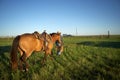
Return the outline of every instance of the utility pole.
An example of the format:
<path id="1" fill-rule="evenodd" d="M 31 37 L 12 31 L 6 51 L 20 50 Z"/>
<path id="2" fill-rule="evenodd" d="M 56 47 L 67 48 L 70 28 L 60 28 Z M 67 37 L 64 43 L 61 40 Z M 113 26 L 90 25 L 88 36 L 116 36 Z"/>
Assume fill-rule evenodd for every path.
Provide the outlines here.
<path id="1" fill-rule="evenodd" d="M 108 39 L 110 36 L 110 31 L 108 29 Z"/>
<path id="2" fill-rule="evenodd" d="M 77 28 L 76 26 L 76 37 L 78 35 Z"/>

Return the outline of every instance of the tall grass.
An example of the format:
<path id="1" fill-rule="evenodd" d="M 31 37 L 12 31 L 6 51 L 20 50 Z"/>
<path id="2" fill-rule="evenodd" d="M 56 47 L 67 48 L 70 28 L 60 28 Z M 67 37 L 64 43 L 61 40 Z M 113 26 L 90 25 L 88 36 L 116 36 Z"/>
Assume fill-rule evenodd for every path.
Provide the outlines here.
<path id="1" fill-rule="evenodd" d="M 108 39 L 107 38 L 91 37 L 65 37 L 63 38 L 64 44 L 64 50 L 62 54 L 60 56 L 56 54 L 55 47 L 53 50 L 53 58 L 52 60 L 50 56 L 48 56 L 45 65 L 42 65 L 41 62 L 44 56 L 44 53 L 42 52 L 35 52 L 31 55 L 27 61 L 29 64 L 29 71 L 27 72 L 22 72 L 19 70 L 18 70 L 15 72 L 14 72 L 10 70 L 9 61 L 10 57 L 9 56 L 10 47 L 13 39 L 0 39 L 0 80 L 119 80 L 120 78 L 120 40 L 119 36 L 115 37 L 112 37 Z"/>

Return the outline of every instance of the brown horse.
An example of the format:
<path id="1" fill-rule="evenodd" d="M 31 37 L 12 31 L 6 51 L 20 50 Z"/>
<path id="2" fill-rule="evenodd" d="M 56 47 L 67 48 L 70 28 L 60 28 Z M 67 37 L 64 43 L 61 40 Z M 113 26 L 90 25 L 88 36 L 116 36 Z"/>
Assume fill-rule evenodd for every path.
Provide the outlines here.
<path id="1" fill-rule="evenodd" d="M 59 43 L 59 45 L 63 42 L 61 41 L 60 37 L 61 39 L 61 35 L 60 33 L 56 33 L 55 35 L 55 32 L 53 36 L 53 34 L 49 35 L 45 32 L 44 32 L 41 34 L 37 33 L 39 32 L 35 32 L 31 34 L 29 33 L 23 34 L 16 37 L 15 38 L 13 41 L 10 55 L 11 59 L 11 66 L 12 70 L 16 70 L 18 68 L 17 53 L 19 50 L 20 54 L 20 67 L 21 71 L 23 68 L 23 64 L 25 64 L 25 68 L 26 72 L 28 69 L 28 65 L 26 61 L 28 57 L 32 54 L 33 51 L 43 51 L 41 50 L 45 51 L 44 61 L 45 60 L 46 60 L 47 55 L 52 53 L 51 52 L 51 51 L 53 47 L 53 45 L 55 42 Z M 61 49 L 63 48 L 57 50 L 60 52 L 62 51 Z"/>

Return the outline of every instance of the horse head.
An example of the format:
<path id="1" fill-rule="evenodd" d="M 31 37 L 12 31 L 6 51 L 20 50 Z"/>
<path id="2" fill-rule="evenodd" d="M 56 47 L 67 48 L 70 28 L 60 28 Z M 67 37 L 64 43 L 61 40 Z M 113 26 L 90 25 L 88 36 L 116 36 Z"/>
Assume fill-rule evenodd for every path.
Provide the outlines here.
<path id="1" fill-rule="evenodd" d="M 63 42 L 62 37 L 60 32 L 56 32 L 58 33 L 52 33 L 50 34 L 54 43 L 56 44 L 57 48 L 57 52 L 60 56 L 61 52 L 63 52 Z"/>
<path id="2" fill-rule="evenodd" d="M 52 33 L 50 34 L 52 38 L 52 41 L 57 45 L 55 46 L 60 46 L 62 43 L 62 37 L 60 32 L 56 32 L 58 33 Z"/>

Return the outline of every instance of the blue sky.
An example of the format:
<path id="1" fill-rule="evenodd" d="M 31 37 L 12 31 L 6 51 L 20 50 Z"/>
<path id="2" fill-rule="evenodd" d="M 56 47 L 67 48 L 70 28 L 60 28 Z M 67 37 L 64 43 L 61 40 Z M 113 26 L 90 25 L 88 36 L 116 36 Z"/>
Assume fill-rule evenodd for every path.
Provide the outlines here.
<path id="1" fill-rule="evenodd" d="M 35 31 L 43 32 L 43 30 L 45 30 L 49 33 L 60 31 L 63 34 L 71 34 L 75 35 L 76 33 L 76 27 L 77 29 L 78 35 L 100 35 L 107 34 L 108 29 L 109 30 L 111 34 L 120 34 L 120 0 L 0 0 L 0 36 L 14 36 L 25 33 L 31 33 Z"/>

